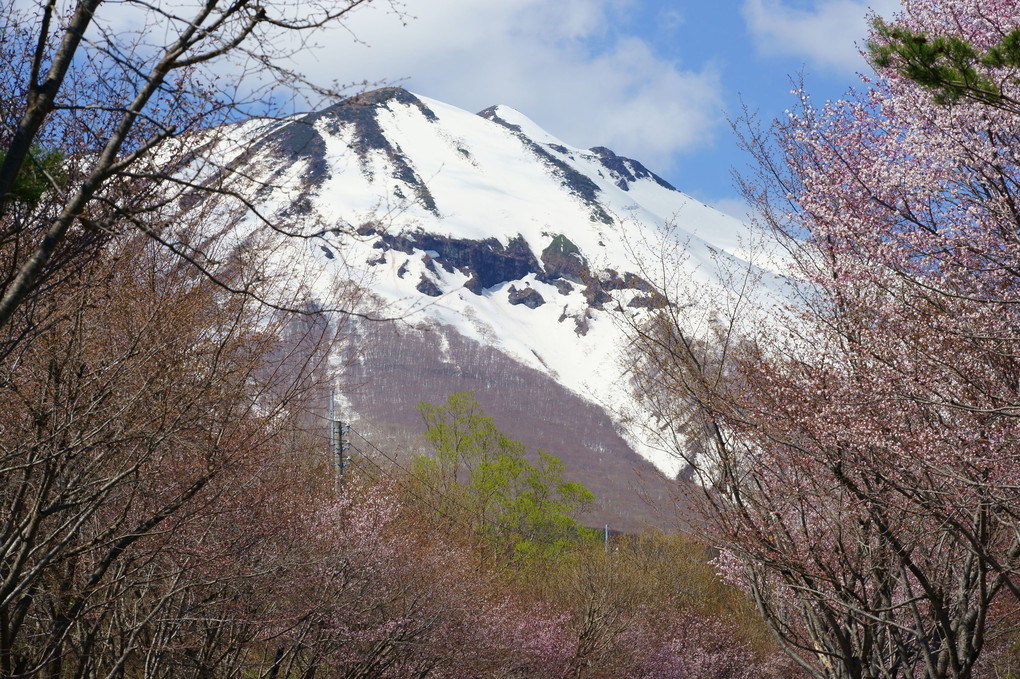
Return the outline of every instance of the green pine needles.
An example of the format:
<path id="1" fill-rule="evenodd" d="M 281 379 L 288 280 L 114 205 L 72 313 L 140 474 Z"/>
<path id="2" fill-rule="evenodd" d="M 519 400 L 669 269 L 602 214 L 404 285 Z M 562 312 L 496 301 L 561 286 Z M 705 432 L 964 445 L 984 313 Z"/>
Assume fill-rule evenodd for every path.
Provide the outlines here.
<path id="1" fill-rule="evenodd" d="M 67 186 L 67 173 L 64 167 L 65 155 L 61 150 L 46 148 L 35 145 L 17 175 L 12 189 L 8 195 L 3 197 L 2 202 L 14 202 L 29 206 L 37 205 L 45 193 L 54 188 Z M 0 166 L 5 161 L 6 151 L 0 148 Z"/>
<path id="2" fill-rule="evenodd" d="M 964 99 L 976 100 L 1009 110 L 1016 110 L 1020 103 L 1006 96 L 993 77 L 996 71 L 1020 68 L 1020 29 L 1014 29 L 987 50 L 981 51 L 959 36 L 929 36 L 904 27 L 887 24 L 879 17 L 873 22 L 877 38 L 869 41 L 868 48 L 875 66 L 879 68 L 893 68 L 901 75 L 934 92 L 937 103 L 945 105 Z M 1016 74 L 1003 74 L 1003 77 L 1017 78 Z"/>

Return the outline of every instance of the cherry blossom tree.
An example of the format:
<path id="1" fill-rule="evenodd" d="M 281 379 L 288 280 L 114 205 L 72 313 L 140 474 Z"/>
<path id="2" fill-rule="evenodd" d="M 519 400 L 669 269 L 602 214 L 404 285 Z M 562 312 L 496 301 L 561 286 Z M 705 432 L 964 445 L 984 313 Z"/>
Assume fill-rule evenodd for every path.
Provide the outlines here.
<path id="1" fill-rule="evenodd" d="M 766 133 L 750 123 L 743 139 L 760 164 L 760 176 L 743 184 L 765 225 L 787 252 L 790 303 L 756 326 L 738 318 L 719 323 L 715 335 L 693 337 L 679 299 L 634 333 L 642 355 L 639 381 L 702 481 L 700 501 L 719 541 L 731 550 L 733 565 L 785 649 L 816 677 L 973 677 L 987 637 L 990 611 L 1003 600 L 1018 605 L 1018 477 L 1018 272 L 1017 146 L 1020 121 L 1011 106 L 1020 85 L 1015 59 L 977 57 L 1006 49 L 1019 24 L 1014 2 L 907 2 L 892 23 L 877 23 L 872 38 L 877 71 L 845 99 L 817 109 L 803 92 L 797 109 Z M 942 44 L 929 60 L 956 59 L 954 68 L 941 71 L 942 85 L 908 67 L 909 45 Z"/>
<path id="2" fill-rule="evenodd" d="M 447 677 L 562 676 L 569 655 L 563 632 L 563 616 L 544 604 L 530 602 L 513 592 L 496 574 L 482 565 L 475 554 L 469 537 L 431 529 L 418 512 L 401 502 L 391 483 L 360 481 L 352 469 L 343 495 L 324 494 L 304 508 L 299 543 L 307 555 L 304 565 L 291 570 L 276 595 L 283 604 L 276 614 L 280 625 L 278 665 L 283 674 L 300 674 L 320 666 L 331 677 Z"/>

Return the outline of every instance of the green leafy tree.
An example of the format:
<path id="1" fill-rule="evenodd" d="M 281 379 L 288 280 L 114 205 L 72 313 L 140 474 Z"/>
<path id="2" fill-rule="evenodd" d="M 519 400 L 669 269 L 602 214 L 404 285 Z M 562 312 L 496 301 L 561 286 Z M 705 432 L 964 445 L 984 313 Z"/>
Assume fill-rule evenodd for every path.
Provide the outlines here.
<path id="1" fill-rule="evenodd" d="M 55 188 L 63 188 L 67 181 L 67 173 L 64 167 L 65 154 L 57 149 L 40 147 L 36 145 L 31 150 L 28 160 L 21 168 L 13 183 L 7 200 L 29 206 L 34 206 L 40 201 L 44 193 Z M 0 148 L 0 166 L 5 161 L 6 151 Z"/>
<path id="2" fill-rule="evenodd" d="M 423 402 L 417 406 L 426 429 L 424 436 L 433 449 L 435 455 L 416 457 L 413 468 L 416 477 L 435 499 L 433 506 L 444 516 L 466 520 L 479 541 L 479 546 L 505 559 L 522 562 L 540 558 L 553 558 L 579 539 L 592 539 L 594 532 L 579 525 L 574 517 L 590 508 L 594 495 L 579 482 L 563 479 L 565 468 L 561 460 L 541 450 L 537 451 L 536 465 L 526 459 L 524 444 L 498 430 L 492 418 L 486 416 L 472 391 L 451 394 L 444 405 L 438 406 Z"/>

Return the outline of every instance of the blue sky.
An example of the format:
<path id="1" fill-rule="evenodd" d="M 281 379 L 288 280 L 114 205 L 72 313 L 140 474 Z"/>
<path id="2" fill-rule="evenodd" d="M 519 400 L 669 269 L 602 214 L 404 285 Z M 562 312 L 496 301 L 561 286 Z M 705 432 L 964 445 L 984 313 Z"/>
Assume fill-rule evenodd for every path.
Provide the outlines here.
<path id="1" fill-rule="evenodd" d="M 322 83 L 388 82 L 475 112 L 495 103 L 513 106 L 571 145 L 586 147 L 601 145 L 637 159 L 695 198 L 739 215 L 743 210 L 729 170 L 746 166 L 747 159 L 740 154 L 726 116 L 738 114 L 741 99 L 767 120 L 782 115 L 792 104 L 790 78 L 803 71 L 808 90 L 817 101 L 841 96 L 868 67 L 857 53 L 866 36 L 868 8 L 888 18 L 899 5 L 898 0 L 486 0 L 410 0 L 398 6 L 379 0 L 351 15 L 348 29 L 318 37 L 319 48 L 300 52 L 295 65 Z"/>

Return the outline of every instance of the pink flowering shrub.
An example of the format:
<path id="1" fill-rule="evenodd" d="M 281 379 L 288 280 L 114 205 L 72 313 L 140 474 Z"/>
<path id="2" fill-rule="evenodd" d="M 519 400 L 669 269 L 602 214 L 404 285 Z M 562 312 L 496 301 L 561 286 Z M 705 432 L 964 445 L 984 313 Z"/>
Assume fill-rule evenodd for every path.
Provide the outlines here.
<path id="1" fill-rule="evenodd" d="M 651 653 L 649 659 L 640 666 L 638 677 L 645 679 L 751 679 L 767 676 L 763 674 L 753 650 L 747 642 L 739 640 L 732 627 L 712 617 L 680 613 Z"/>
<path id="2" fill-rule="evenodd" d="M 379 483 L 351 491 L 334 500 L 327 500 L 311 517 L 307 535 L 311 551 L 305 579 L 297 582 L 292 596 L 290 620 L 294 623 L 285 634 L 307 664 L 323 664 L 340 676 L 405 677 L 561 676 L 566 647 L 561 637 L 562 617 L 544 607 L 529 604 L 502 588 L 495 575 L 482 568 L 469 544 L 425 529 L 427 523 L 407 513 L 390 487 Z"/>

